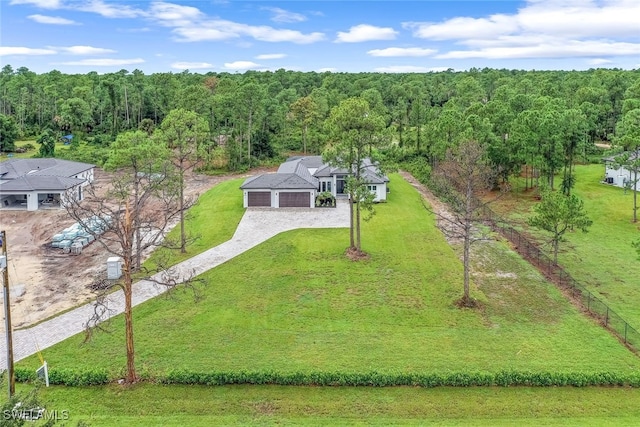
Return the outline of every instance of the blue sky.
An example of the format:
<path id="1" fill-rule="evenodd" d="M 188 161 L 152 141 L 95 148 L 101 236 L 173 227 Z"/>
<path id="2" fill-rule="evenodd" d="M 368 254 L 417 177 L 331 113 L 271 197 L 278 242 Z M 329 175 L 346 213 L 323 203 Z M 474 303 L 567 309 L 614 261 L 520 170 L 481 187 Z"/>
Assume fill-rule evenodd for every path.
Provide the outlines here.
<path id="1" fill-rule="evenodd" d="M 15 68 L 24 66 L 40 74 L 55 69 L 65 73 L 110 72 L 139 69 L 148 74 L 156 72 L 243 72 L 247 70 L 276 70 L 352 72 L 423 72 L 487 67 L 532 70 L 580 70 L 600 67 L 630 69 L 640 69 L 640 0 L 418 1 L 280 1 L 178 0 L 168 1 L 102 0 L 0 0 L 0 63 Z"/>

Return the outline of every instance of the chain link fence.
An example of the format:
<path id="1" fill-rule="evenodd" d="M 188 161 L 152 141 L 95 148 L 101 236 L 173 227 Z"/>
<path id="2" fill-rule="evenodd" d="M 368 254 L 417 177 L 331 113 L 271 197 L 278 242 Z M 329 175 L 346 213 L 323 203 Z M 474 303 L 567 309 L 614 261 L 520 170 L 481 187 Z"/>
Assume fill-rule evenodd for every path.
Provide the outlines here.
<path id="1" fill-rule="evenodd" d="M 596 319 L 606 328 L 616 334 L 621 341 L 634 351 L 640 351 L 640 333 L 627 322 L 617 313 L 609 307 L 595 295 L 574 279 L 568 272 L 558 265 L 534 243 L 484 204 L 481 216 L 487 225 L 511 242 L 515 250 L 536 267 L 551 281 L 555 283 L 569 295 L 583 310 Z"/>
<path id="2" fill-rule="evenodd" d="M 558 265 L 533 242 L 522 233 L 517 230 L 507 221 L 498 215 L 485 203 L 475 197 L 471 196 L 469 201 L 474 221 L 482 222 L 511 242 L 515 250 L 542 273 L 550 281 L 554 283 L 586 313 L 599 321 L 601 325 L 612 332 L 629 348 L 635 352 L 640 352 L 640 333 L 620 316 L 583 285 L 575 280 L 568 272 Z M 467 202 L 463 195 L 464 186 L 449 177 L 445 180 L 436 180 L 432 176 L 428 183 L 429 188 L 442 200 L 454 209 L 463 210 Z"/>

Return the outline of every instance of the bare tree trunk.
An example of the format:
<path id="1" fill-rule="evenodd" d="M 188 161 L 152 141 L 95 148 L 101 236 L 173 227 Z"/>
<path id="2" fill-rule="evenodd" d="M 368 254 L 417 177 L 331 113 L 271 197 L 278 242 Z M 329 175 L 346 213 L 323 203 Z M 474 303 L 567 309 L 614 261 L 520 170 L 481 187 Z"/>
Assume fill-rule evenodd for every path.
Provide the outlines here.
<path id="1" fill-rule="evenodd" d="M 125 305 L 124 309 L 127 367 L 127 374 L 126 379 L 127 383 L 133 383 L 136 381 L 135 354 L 133 330 L 132 307 L 132 267 L 131 263 L 132 259 L 130 251 L 126 250 L 124 254 L 124 264 L 123 268 Z M 133 239 L 133 221 L 130 214 L 129 204 L 127 203 L 126 207 L 124 227 L 124 238 L 128 240 L 126 248 L 131 248 L 130 239 Z"/>
<path id="2" fill-rule="evenodd" d="M 249 114 L 248 129 L 248 149 L 247 154 L 248 152 L 248 158 L 247 156 L 249 167 L 251 166 L 251 139 L 252 119 L 252 113 Z"/>
<path id="3" fill-rule="evenodd" d="M 125 308 L 124 312 L 125 322 L 126 347 L 127 363 L 127 374 L 126 381 L 129 383 L 136 382 L 135 355 L 133 330 L 132 307 L 132 280 L 130 271 L 131 267 L 130 262 L 125 261 L 124 266 L 125 284 L 124 288 L 125 304 Z"/>
<path id="4" fill-rule="evenodd" d="M 180 220 L 181 242 L 180 249 L 181 253 L 186 253 L 186 237 L 185 232 L 184 209 L 184 171 L 182 167 L 183 162 L 181 158 L 180 165 L 181 165 L 180 170 L 179 202 L 180 216 Z"/>
<path id="5" fill-rule="evenodd" d="M 463 284 L 464 288 L 463 295 L 463 301 L 464 305 L 468 305 L 471 301 L 470 292 L 470 250 L 471 240 L 469 235 L 470 231 L 465 230 L 464 244 L 463 255 L 463 266 L 464 270 L 463 275 Z M 469 223 L 465 224 L 465 228 L 471 228 Z"/>
<path id="6" fill-rule="evenodd" d="M 357 203 L 356 206 L 356 243 L 358 251 L 361 251 L 361 232 L 360 225 L 361 227 L 360 214 L 360 203 Z"/>
<path id="7" fill-rule="evenodd" d="M 133 221 L 133 225 L 135 232 L 136 249 L 135 254 L 135 263 L 134 267 L 136 271 L 140 270 L 141 264 L 141 246 L 142 244 L 141 239 L 141 235 L 139 223 L 139 203 L 140 205 L 139 196 L 139 183 L 137 177 L 135 177 L 134 182 L 134 209 L 135 215 Z"/>
<path id="8" fill-rule="evenodd" d="M 472 226 L 472 218 L 473 208 L 472 204 L 473 192 L 472 182 L 470 180 L 467 184 L 465 205 L 464 228 L 463 266 L 463 305 L 470 305 L 471 300 L 470 293 L 470 253 Z"/>
<path id="9" fill-rule="evenodd" d="M 350 191 L 349 197 L 350 211 L 350 248 L 354 248 L 355 247 L 354 236 L 354 209 L 353 196 Z"/>
<path id="10" fill-rule="evenodd" d="M 638 170 L 637 166 L 635 170 L 634 168 L 634 182 L 633 180 L 634 185 L 633 187 L 634 193 L 633 191 L 634 197 L 633 220 L 634 223 L 637 222 L 637 196 L 638 190 L 637 192 L 638 184 Z"/>

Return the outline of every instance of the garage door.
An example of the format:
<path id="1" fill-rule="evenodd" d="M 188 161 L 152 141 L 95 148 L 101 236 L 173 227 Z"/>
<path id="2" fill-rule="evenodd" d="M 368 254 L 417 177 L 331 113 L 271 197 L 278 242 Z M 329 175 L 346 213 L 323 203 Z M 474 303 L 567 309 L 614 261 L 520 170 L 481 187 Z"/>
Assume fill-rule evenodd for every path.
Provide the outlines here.
<path id="1" fill-rule="evenodd" d="M 271 192 L 248 192 L 248 207 L 271 207 Z"/>
<path id="2" fill-rule="evenodd" d="M 310 207 L 311 193 L 309 192 L 281 192 L 279 198 L 280 203 L 279 204 L 280 207 Z"/>

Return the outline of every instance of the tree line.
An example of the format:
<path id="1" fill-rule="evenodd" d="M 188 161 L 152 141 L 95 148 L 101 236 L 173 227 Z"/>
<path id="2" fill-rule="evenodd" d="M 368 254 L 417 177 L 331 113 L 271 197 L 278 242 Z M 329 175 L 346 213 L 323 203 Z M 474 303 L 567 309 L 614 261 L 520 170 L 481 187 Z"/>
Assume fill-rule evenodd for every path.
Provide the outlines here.
<path id="1" fill-rule="evenodd" d="M 573 180 L 572 165 L 576 157 L 587 156 L 597 141 L 614 142 L 617 130 L 625 115 L 640 108 L 640 74 L 637 70 L 595 69 L 584 71 L 532 71 L 485 69 L 417 74 L 348 73 L 277 71 L 249 71 L 243 74 L 217 73 L 198 74 L 189 72 L 145 74 L 139 70 L 103 74 L 93 73 L 68 75 L 55 70 L 38 75 L 24 67 L 15 70 L 6 64 L 0 74 L 0 150 L 11 151 L 11 139 L 38 138 L 47 128 L 59 134 L 74 134 L 74 141 L 84 141 L 99 147 L 108 147 L 120 133 L 131 130 L 149 130 L 159 126 L 171 111 L 181 109 L 195 112 L 208 123 L 207 149 L 210 167 L 223 166 L 231 170 L 246 168 L 261 160 L 276 158 L 284 151 L 321 153 L 332 134 L 325 124 L 332 109 L 348 98 L 358 97 L 366 100 L 371 110 L 383 118 L 385 127 L 393 133 L 394 147 L 403 155 L 421 154 L 433 163 L 444 157 L 447 149 L 465 140 L 474 139 L 487 145 L 491 162 L 500 166 L 504 179 L 527 164 L 528 185 L 544 176 L 553 188 L 556 173 L 563 170 L 561 187 L 570 188 Z M 625 143 L 628 150 L 634 141 Z"/>

